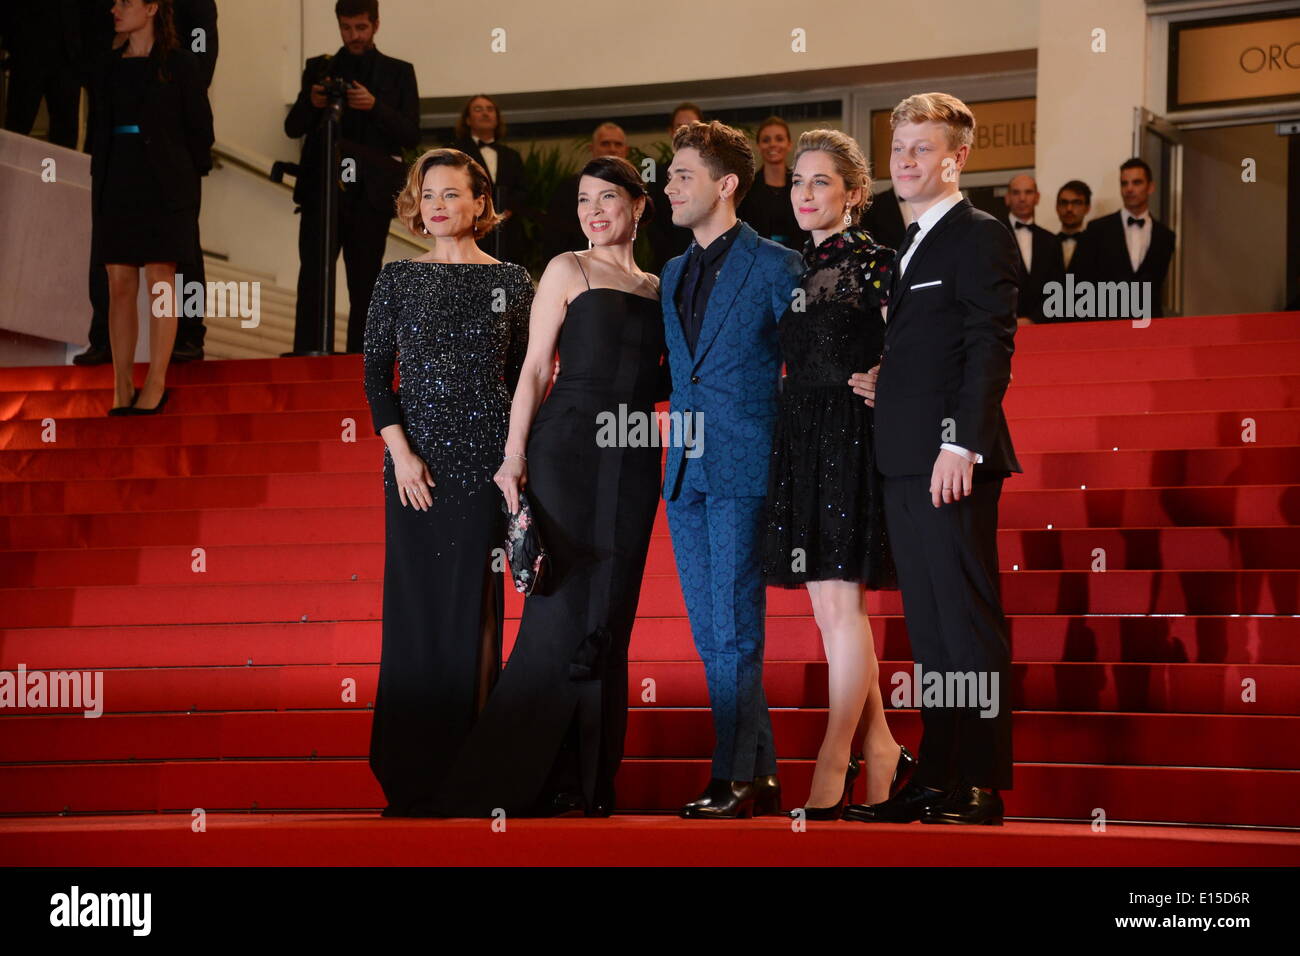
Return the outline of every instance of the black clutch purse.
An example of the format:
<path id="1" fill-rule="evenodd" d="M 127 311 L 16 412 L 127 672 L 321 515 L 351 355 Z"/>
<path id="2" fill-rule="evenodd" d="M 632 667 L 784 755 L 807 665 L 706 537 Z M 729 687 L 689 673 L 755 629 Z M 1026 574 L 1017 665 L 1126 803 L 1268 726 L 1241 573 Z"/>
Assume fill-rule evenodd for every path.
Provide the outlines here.
<path id="1" fill-rule="evenodd" d="M 549 558 L 540 536 L 528 498 L 521 488 L 519 492 L 519 510 L 513 514 L 509 513 L 508 504 L 503 498 L 502 507 L 507 515 L 506 554 L 516 590 L 526 596 L 530 596 L 548 573 Z"/>

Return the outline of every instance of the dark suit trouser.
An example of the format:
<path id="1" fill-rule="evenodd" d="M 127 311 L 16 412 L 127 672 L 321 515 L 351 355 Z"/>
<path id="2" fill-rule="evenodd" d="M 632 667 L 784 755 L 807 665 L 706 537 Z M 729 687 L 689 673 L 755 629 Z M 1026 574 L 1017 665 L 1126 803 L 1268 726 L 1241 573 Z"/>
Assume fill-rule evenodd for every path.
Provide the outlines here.
<path id="1" fill-rule="evenodd" d="M 92 308 L 92 317 L 89 335 L 89 343 L 92 348 L 110 349 L 108 314 L 110 298 L 105 264 L 97 260 L 93 243 L 88 278 L 89 296 Z M 204 323 L 205 315 L 190 315 L 185 313 L 183 299 L 181 313 L 178 317 L 177 334 L 174 347 L 194 346 L 200 348 L 204 346 L 206 330 Z M 176 264 L 177 273 L 182 276 L 186 287 L 192 281 L 201 284 L 206 291 L 206 271 L 199 238 L 197 232 L 197 212 L 195 241 L 196 261 Z"/>
<path id="2" fill-rule="evenodd" d="M 777 765 L 769 712 L 762 683 L 766 589 L 761 570 L 761 548 L 766 496 L 729 497 L 710 493 L 703 488 L 703 464 L 698 458 L 687 459 L 678 497 L 665 503 L 673 547 L 695 645 L 705 668 L 715 736 L 711 775 L 715 779 L 746 781 L 776 773 Z"/>
<path id="3" fill-rule="evenodd" d="M 960 785 L 1005 789 L 1012 788 L 1010 651 L 1007 627 L 1000 600 L 996 534 L 1002 475 L 982 476 L 977 470 L 970 497 L 935 508 L 932 504 L 929 475 L 885 478 L 884 504 L 914 660 L 924 672 L 983 674 L 991 691 L 993 675 L 997 675 L 996 716 L 981 716 L 981 706 L 954 706 L 956 700 L 946 696 L 941 707 L 921 706 L 923 732 L 915 783 L 944 790 Z"/>
<path id="4" fill-rule="evenodd" d="M 15 66 L 11 73 L 7 105 L 5 129 L 24 135 L 30 135 L 39 111 L 40 101 L 45 100 L 49 117 L 49 142 L 75 150 L 79 129 L 79 114 L 81 86 L 77 70 L 74 66 L 52 67 L 22 64 Z"/>
<path id="5" fill-rule="evenodd" d="M 340 198 L 338 230 L 333 255 L 342 250 L 350 304 L 346 350 L 350 352 L 363 352 L 365 326 L 371 294 L 382 264 L 392 212 L 378 212 L 364 203 Z M 321 310 L 321 247 L 324 219 L 318 204 L 302 205 L 299 235 L 300 272 L 298 277 L 294 351 L 306 351 L 320 348 Z"/>

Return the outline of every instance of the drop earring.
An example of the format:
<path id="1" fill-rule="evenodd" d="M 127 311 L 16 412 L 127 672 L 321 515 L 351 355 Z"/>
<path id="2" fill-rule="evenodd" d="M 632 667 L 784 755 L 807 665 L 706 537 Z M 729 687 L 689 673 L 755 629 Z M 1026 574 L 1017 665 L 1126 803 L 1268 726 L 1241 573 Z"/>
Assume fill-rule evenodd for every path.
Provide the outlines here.
<path id="1" fill-rule="evenodd" d="M 634 227 L 631 236 L 631 241 L 635 241 L 637 236 L 637 232 L 639 223 L 639 217 L 634 220 Z"/>
<path id="2" fill-rule="evenodd" d="M 843 224 L 846 229 L 852 225 L 852 219 L 847 205 L 846 205 L 843 218 Z"/>

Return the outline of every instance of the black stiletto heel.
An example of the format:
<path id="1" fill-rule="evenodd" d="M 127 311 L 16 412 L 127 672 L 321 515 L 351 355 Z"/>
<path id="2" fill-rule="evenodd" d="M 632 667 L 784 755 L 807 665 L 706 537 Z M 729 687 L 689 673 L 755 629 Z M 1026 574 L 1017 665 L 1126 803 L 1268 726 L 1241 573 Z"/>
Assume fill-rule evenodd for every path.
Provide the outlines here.
<path id="1" fill-rule="evenodd" d="M 139 394 L 139 389 L 133 389 L 133 394 L 129 404 L 122 406 L 117 406 L 111 407 L 108 413 L 109 416 L 120 416 L 133 414 L 134 410 L 134 404 Z"/>
<path id="2" fill-rule="evenodd" d="M 913 754 L 904 746 L 900 746 L 900 756 L 890 785 L 889 796 L 893 797 L 911 778 L 917 766 L 917 761 Z"/>
<path id="3" fill-rule="evenodd" d="M 849 764 L 846 772 L 844 788 L 840 799 L 835 805 L 828 807 L 804 807 L 799 810 L 790 810 L 789 815 L 794 819 L 802 811 L 805 820 L 813 820 L 826 821 L 840 819 L 844 808 L 851 798 L 854 783 L 861 770 L 862 758 L 856 754 L 851 754 Z"/>

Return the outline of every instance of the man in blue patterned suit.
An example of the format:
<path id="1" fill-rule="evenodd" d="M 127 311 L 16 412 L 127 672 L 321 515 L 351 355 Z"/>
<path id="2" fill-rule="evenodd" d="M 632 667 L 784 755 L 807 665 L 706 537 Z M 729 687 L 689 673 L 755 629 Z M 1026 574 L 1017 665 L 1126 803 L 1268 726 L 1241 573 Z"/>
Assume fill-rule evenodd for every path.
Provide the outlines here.
<path id="1" fill-rule="evenodd" d="M 692 229 L 694 238 L 686 253 L 667 262 L 662 275 L 661 297 L 672 382 L 671 413 L 697 425 L 677 432 L 695 442 L 670 442 L 663 490 L 676 560 L 694 639 L 706 671 L 716 739 L 710 781 L 702 794 L 680 810 L 687 818 L 726 818 L 780 812 L 780 792 L 770 719 L 762 684 L 765 590 L 761 572 L 760 543 L 780 371 L 777 322 L 789 305 L 803 265 L 799 254 L 761 237 L 734 212 L 754 180 L 754 155 L 743 133 L 715 121 L 678 127 L 665 190 L 675 225 Z"/>

